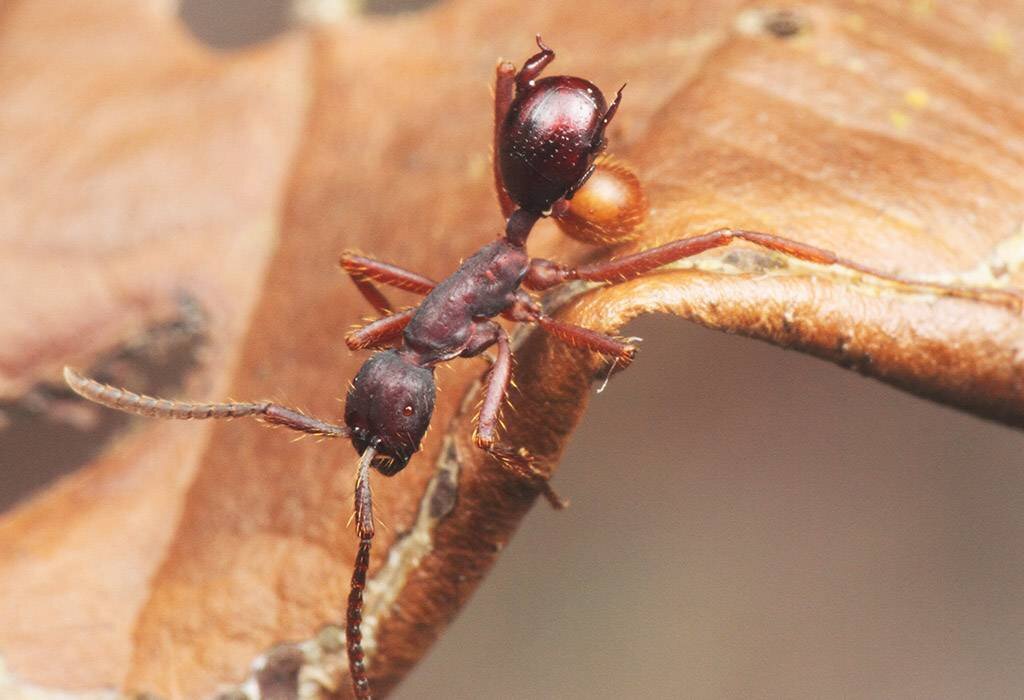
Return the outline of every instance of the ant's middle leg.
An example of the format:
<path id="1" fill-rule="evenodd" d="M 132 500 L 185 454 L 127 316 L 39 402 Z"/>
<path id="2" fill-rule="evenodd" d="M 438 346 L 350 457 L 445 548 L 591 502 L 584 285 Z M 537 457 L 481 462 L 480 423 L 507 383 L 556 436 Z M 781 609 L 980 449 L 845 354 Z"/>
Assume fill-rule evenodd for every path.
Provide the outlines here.
<path id="1" fill-rule="evenodd" d="M 498 442 L 497 429 L 500 422 L 500 412 L 506 399 L 511 379 L 512 356 L 507 332 L 497 324 L 489 323 L 497 349 L 497 356 L 488 375 L 484 395 L 473 438 L 476 445 L 496 458 L 508 470 L 538 487 L 553 508 L 560 509 L 566 507 L 567 503 L 560 498 L 551 487 L 546 476 L 533 465 L 534 458 L 523 450 L 518 450 Z"/>
<path id="2" fill-rule="evenodd" d="M 389 263 L 347 252 L 341 256 L 339 263 L 343 270 L 348 274 L 363 296 L 380 314 L 392 314 L 393 308 L 389 301 L 376 287 L 374 282 L 383 284 L 422 295 L 428 294 L 437 284 L 433 280 Z"/>
<path id="3" fill-rule="evenodd" d="M 1024 307 L 1024 296 L 1012 290 L 971 287 L 912 279 L 869 266 L 840 256 L 828 250 L 768 233 L 736 229 L 720 229 L 709 233 L 674 241 L 658 247 L 604 262 L 578 267 L 573 267 L 542 259 L 533 259 L 523 285 L 532 290 L 544 290 L 566 281 L 582 280 L 615 284 L 626 281 L 663 266 L 739 240 L 743 240 L 773 251 L 815 264 L 836 266 L 881 280 L 938 294 L 971 299 L 1005 306 L 1019 313 Z"/>

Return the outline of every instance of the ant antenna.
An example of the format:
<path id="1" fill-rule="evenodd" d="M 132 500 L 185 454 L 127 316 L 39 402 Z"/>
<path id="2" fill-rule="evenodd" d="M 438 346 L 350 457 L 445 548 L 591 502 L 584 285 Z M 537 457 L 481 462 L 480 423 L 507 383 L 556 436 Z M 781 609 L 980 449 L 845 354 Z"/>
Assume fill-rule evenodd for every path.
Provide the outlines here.
<path id="1" fill-rule="evenodd" d="M 371 544 L 374 533 L 374 524 L 372 510 L 372 494 L 369 483 L 369 472 L 373 459 L 378 451 L 372 446 L 367 446 L 364 451 L 359 462 L 354 496 L 356 529 L 359 537 L 359 545 L 354 566 L 348 602 L 346 624 L 346 646 L 350 672 L 356 697 L 362 700 L 370 700 L 370 687 L 365 668 L 361 629 L 363 598 L 369 564 Z"/>

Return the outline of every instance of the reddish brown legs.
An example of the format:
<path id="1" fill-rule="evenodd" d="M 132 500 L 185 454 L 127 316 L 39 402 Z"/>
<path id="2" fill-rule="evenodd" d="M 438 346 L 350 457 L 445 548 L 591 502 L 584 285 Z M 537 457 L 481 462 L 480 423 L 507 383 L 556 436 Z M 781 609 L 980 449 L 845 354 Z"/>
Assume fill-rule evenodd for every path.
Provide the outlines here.
<path id="1" fill-rule="evenodd" d="M 486 384 L 474 438 L 475 444 L 495 457 L 508 469 L 519 477 L 537 485 L 552 506 L 558 510 L 568 505 L 552 489 L 547 479 L 533 464 L 533 459 L 530 455 L 497 442 L 497 427 L 500 421 L 500 412 L 506 398 L 511 378 L 512 356 L 507 334 L 498 324 L 491 324 L 495 335 L 495 342 L 497 346 L 497 357 L 491 368 Z"/>
<path id="2" fill-rule="evenodd" d="M 423 295 L 428 294 L 437 283 L 426 277 L 391 264 L 351 253 L 345 252 L 339 262 L 341 266 L 349 275 L 361 293 L 377 311 L 383 314 L 391 313 L 393 309 L 386 297 L 375 287 L 374 282 L 388 285 L 400 289 Z"/>
<path id="3" fill-rule="evenodd" d="M 416 308 L 412 308 L 386 316 L 348 333 L 345 338 L 346 346 L 352 351 L 383 347 L 390 344 L 398 339 L 416 311 Z"/>
<path id="4" fill-rule="evenodd" d="M 541 50 L 526 60 L 522 68 L 515 76 L 515 82 L 517 89 L 524 90 L 530 87 L 530 83 L 538 77 L 543 72 L 544 68 L 552 62 L 555 58 L 555 52 L 549 47 L 544 44 L 540 34 L 536 34 L 536 43 Z"/>
<path id="5" fill-rule="evenodd" d="M 346 626 L 346 646 L 350 671 L 355 697 L 362 700 L 371 698 L 370 687 L 366 672 L 361 629 L 363 601 L 363 595 L 366 584 L 374 527 L 372 507 L 372 495 L 368 479 L 370 465 L 377 451 L 372 447 L 367 447 L 361 457 L 358 469 L 355 491 L 355 523 L 359 544 L 352 577 L 347 609 Z"/>
<path id="6" fill-rule="evenodd" d="M 561 322 L 546 316 L 540 316 L 535 320 L 541 328 L 563 342 L 573 347 L 582 348 L 599 353 L 614 359 L 616 367 L 621 370 L 629 366 L 635 357 L 637 347 L 604 334 L 582 327 Z"/>
<path id="7" fill-rule="evenodd" d="M 733 229 L 721 229 L 702 235 L 678 240 L 655 248 L 601 263 L 574 268 L 543 259 L 534 259 L 523 283 L 529 289 L 544 290 L 568 280 L 581 280 L 612 283 L 623 282 L 667 264 L 695 255 L 710 249 L 727 245 L 736 240 L 744 240 L 770 250 L 813 263 L 824 265 L 833 265 L 897 284 L 928 290 L 934 293 L 996 303 L 1020 312 L 1024 299 L 1018 293 L 1008 290 L 967 287 L 912 279 L 871 267 L 839 256 L 831 251 L 768 233 Z"/>
<path id="8" fill-rule="evenodd" d="M 268 423 L 281 426 L 304 433 L 328 437 L 347 437 L 351 434 L 346 427 L 336 425 L 310 417 L 297 410 L 266 402 L 250 403 L 236 402 L 214 403 L 197 403 L 173 401 L 141 395 L 104 384 L 82 376 L 69 367 L 64 367 L 64 378 L 69 387 L 83 397 L 97 403 L 126 412 L 145 416 L 188 420 L 232 418 L 250 416 L 261 418 Z"/>
<path id="9" fill-rule="evenodd" d="M 604 136 L 605 130 L 614 117 L 620 105 L 625 84 L 622 85 L 617 92 L 615 98 L 602 117 L 600 130 L 595 134 L 594 140 L 591 145 L 592 150 L 596 152 L 603 149 L 605 145 L 605 140 Z"/>
<path id="10" fill-rule="evenodd" d="M 539 307 L 520 291 L 517 303 L 511 307 L 505 315 L 511 320 L 524 323 L 535 323 L 554 337 L 573 347 L 586 349 L 612 358 L 618 368 L 623 369 L 635 359 L 636 347 L 612 337 L 583 327 L 558 321 L 544 314 Z"/>
<path id="11" fill-rule="evenodd" d="M 524 64 L 522 69 L 517 73 L 514 64 L 504 61 L 499 63 L 496 70 L 494 123 L 494 139 L 492 159 L 495 187 L 503 217 L 507 222 L 517 208 L 507 191 L 500 171 L 498 155 L 502 147 L 501 129 L 515 96 L 516 90 L 525 90 L 555 58 L 555 52 L 545 45 L 538 33 L 536 40 L 541 51 L 530 57 Z M 523 222 L 528 231 L 538 216 L 533 216 L 529 223 Z"/>
<path id="12" fill-rule="evenodd" d="M 604 133 L 606 128 L 613 118 L 619 107 L 625 85 L 618 90 L 614 100 L 602 117 L 599 129 L 595 133 L 590 146 L 591 153 L 598 155 L 605 145 Z M 564 196 L 565 200 L 571 200 L 574 196 L 587 182 L 593 174 L 597 166 L 596 162 L 592 163 L 583 177 L 568 190 Z M 561 211 L 555 214 L 556 219 L 565 215 L 567 206 Z"/>
<path id="13" fill-rule="evenodd" d="M 498 154 L 501 147 L 501 128 L 513 100 L 515 87 L 515 76 L 516 70 L 514 64 L 503 60 L 498 65 L 496 71 L 495 94 L 494 129 L 494 139 L 492 155 L 492 163 L 495 186 L 503 218 L 506 222 L 515 209 L 515 205 L 505 188 L 500 170 Z"/>
<path id="14" fill-rule="evenodd" d="M 384 317 L 346 335 L 346 344 L 352 351 L 385 346 L 398 339 L 416 310 L 410 309 L 397 313 L 393 313 L 392 305 L 376 287 L 375 282 L 426 296 L 436 285 L 434 281 L 426 277 L 391 264 L 351 253 L 344 253 L 339 261 L 342 268 L 347 272 L 363 295 Z"/>

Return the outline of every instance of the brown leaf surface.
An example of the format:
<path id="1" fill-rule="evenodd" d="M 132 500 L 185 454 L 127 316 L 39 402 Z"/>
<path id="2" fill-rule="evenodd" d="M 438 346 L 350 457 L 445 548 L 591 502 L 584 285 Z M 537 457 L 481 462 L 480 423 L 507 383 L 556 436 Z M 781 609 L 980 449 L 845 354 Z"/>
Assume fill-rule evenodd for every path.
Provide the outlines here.
<path id="1" fill-rule="evenodd" d="M 450 2 L 405 18 L 353 22 L 301 33 L 237 57 L 209 56 L 184 37 L 160 4 L 11 2 L 0 17 L 3 226 L 12 255 L 4 257 L 0 392 L 15 398 L 70 360 L 84 366 L 179 311 L 182 296 L 201 309 L 205 351 L 181 395 L 277 399 L 329 417 L 362 358 L 343 351 L 341 336 L 368 311 L 333 264 L 338 252 L 349 247 L 439 278 L 499 230 L 489 173 L 489 78 L 498 53 L 521 60 L 538 28 L 559 51 L 558 70 L 587 76 L 608 89 L 628 77 L 627 99 L 610 137 L 616 153 L 631 160 L 647 185 L 653 212 L 639 248 L 725 225 L 775 231 L 908 276 L 987 285 L 1024 285 L 1024 103 L 1017 92 L 1024 66 L 1011 49 L 1024 30 L 1024 13 L 986 4 L 820 3 L 794 7 L 797 23 L 734 3 L 652 3 L 633 11 L 611 2 L 593 3 L 583 24 L 570 3 Z M 17 683 L 81 692 L 115 686 L 192 699 L 243 680 L 252 661 L 277 642 L 314 639 L 323 624 L 339 621 L 355 545 L 349 528 L 352 452 L 343 444 L 292 443 L 284 434 L 243 422 L 210 426 L 138 421 L 88 466 L 7 516 L 0 525 L 0 655 Z M 567 300 L 565 318 L 611 332 L 642 312 L 668 311 L 710 326 L 805 350 L 918 393 L 1020 426 L 1024 423 L 1024 323 L 1002 307 L 917 293 L 738 247 L 707 254 L 688 266 Z M 400 477 L 376 480 L 376 508 L 389 527 L 376 540 L 366 624 L 373 680 L 380 691 L 399 681 L 465 602 L 535 497 L 472 447 L 469 438 L 480 363 L 462 362 L 439 374 L 443 392 L 424 450 Z M 554 465 L 603 366 L 539 337 L 519 336 L 516 411 L 507 411 L 508 437 Z M 304 679 L 316 675 L 348 693 L 331 630 L 303 646 Z M 565 259 L 587 254 L 543 224 L 531 242 L 532 253 Z M 272 654 L 256 681 L 294 677 L 295 653 Z"/>

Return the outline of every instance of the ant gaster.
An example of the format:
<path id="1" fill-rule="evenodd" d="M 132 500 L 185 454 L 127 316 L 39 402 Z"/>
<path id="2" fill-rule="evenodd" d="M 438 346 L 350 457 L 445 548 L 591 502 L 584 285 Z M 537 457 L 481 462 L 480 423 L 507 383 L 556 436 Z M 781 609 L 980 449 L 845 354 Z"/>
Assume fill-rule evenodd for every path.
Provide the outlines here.
<path id="1" fill-rule="evenodd" d="M 475 444 L 535 486 L 558 508 L 563 505 L 526 453 L 499 442 L 496 432 L 511 378 L 512 359 L 508 335 L 494 317 L 535 324 L 561 341 L 605 355 L 621 367 L 631 363 L 636 348 L 618 339 L 550 318 L 524 289 L 541 291 L 570 280 L 614 284 L 738 239 L 812 263 L 838 266 L 880 279 L 942 294 L 992 301 L 1020 309 L 1021 298 L 1009 291 L 967 288 L 910 280 L 840 257 L 829 251 L 771 234 L 737 229 L 720 229 L 605 262 L 576 267 L 527 256 L 524 244 L 536 220 L 551 215 L 569 234 L 586 241 L 606 243 L 630 236 L 647 211 L 639 179 L 621 163 L 595 161 L 605 145 L 605 131 L 621 102 L 622 88 L 609 107 L 599 88 L 584 79 L 565 76 L 537 78 L 556 55 L 537 37 L 539 49 L 518 72 L 507 62 L 498 64 L 495 96 L 494 178 L 506 226 L 504 236 L 480 249 L 440 283 L 390 264 L 348 253 L 340 261 L 360 291 L 384 317 L 350 333 L 345 340 L 351 349 L 383 348 L 366 360 L 354 379 L 346 399 L 343 427 L 273 403 L 186 403 L 143 396 L 96 382 L 65 367 L 65 381 L 84 398 L 127 412 L 162 418 L 195 419 L 255 416 L 270 424 L 325 437 L 349 437 L 360 456 L 355 487 L 355 524 L 359 541 L 347 609 L 346 646 L 355 697 L 370 698 L 361 633 L 362 607 L 374 528 L 369 469 L 390 477 L 402 470 L 419 447 L 430 421 L 435 401 L 434 366 L 453 359 L 473 357 L 496 345 L 496 356 L 488 376 L 474 437 Z M 375 282 L 426 296 L 417 307 L 396 313 Z M 570 201 L 594 173 L 605 183 L 589 194 L 585 207 Z"/>

